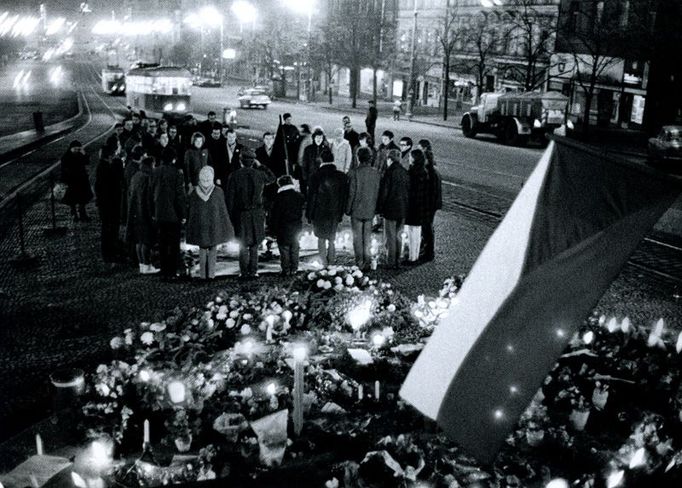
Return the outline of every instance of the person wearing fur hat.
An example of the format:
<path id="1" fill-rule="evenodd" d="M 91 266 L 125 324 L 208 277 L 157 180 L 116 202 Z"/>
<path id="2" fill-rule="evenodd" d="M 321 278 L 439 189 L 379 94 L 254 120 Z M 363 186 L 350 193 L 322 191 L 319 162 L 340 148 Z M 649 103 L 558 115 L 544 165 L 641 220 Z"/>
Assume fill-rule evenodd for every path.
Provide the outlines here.
<path id="1" fill-rule="evenodd" d="M 299 237 L 302 227 L 302 222 L 304 198 L 300 192 L 296 191 L 291 176 L 283 175 L 277 181 L 278 189 L 273 201 L 271 213 L 271 227 L 276 237 L 281 259 L 282 275 L 287 276 L 293 275 L 298 271 L 300 247 L 299 242 Z"/>
<path id="2" fill-rule="evenodd" d="M 242 279 L 249 279 L 257 277 L 258 259 L 258 250 L 259 246 L 265 238 L 265 212 L 263 204 L 263 191 L 265 186 L 274 182 L 275 177 L 271 170 L 256 160 L 254 151 L 244 146 L 241 155 L 241 167 L 232 173 L 228 179 L 225 197 L 229 214 L 240 243 L 240 270 Z"/>
<path id="3" fill-rule="evenodd" d="M 214 183 L 215 178 L 213 168 L 205 165 L 199 172 L 198 183 L 189 197 L 189 209 L 186 232 L 186 243 L 199 246 L 200 278 L 205 279 L 211 279 L 215 277 L 217 254 L 217 245 L 226 242 L 234 237 L 234 230 L 230 222 L 226 206 L 223 190 Z"/>

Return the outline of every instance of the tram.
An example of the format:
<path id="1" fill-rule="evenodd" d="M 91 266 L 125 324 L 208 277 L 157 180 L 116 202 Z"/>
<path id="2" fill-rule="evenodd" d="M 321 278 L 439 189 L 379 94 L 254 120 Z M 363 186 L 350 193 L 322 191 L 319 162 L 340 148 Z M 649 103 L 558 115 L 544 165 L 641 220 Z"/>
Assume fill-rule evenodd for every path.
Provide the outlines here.
<path id="1" fill-rule="evenodd" d="M 112 95 L 122 95 L 126 92 L 126 87 L 124 71 L 122 68 L 115 66 L 108 66 L 102 69 L 101 77 L 102 89 L 105 93 Z"/>
<path id="2" fill-rule="evenodd" d="M 189 113 L 191 109 L 190 100 L 191 73 L 183 68 L 163 66 L 133 68 L 126 73 L 126 89 L 127 103 L 133 110 L 143 110 L 148 113 L 167 114 L 180 114 Z"/>

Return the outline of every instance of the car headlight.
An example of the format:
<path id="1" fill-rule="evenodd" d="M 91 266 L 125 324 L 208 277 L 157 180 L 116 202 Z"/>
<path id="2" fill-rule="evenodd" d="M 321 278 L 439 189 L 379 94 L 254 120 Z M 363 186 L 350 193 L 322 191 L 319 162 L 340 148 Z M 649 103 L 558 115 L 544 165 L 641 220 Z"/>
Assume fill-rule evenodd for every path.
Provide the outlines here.
<path id="1" fill-rule="evenodd" d="M 542 123 L 538 119 L 534 119 L 533 126 L 535 128 L 540 128 L 542 127 Z"/>
<path id="2" fill-rule="evenodd" d="M 176 110 L 181 112 L 186 110 L 186 104 L 181 102 L 176 106 Z"/>
<path id="3" fill-rule="evenodd" d="M 173 110 L 173 106 L 172 103 L 167 103 L 163 108 L 164 111 L 171 111 Z"/>

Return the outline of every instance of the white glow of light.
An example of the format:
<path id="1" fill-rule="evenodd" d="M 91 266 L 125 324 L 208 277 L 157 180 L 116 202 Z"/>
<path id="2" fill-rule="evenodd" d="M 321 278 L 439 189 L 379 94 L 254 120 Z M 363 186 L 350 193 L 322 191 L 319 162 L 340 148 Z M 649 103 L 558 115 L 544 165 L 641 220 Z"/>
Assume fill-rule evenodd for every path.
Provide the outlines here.
<path id="1" fill-rule="evenodd" d="M 22 69 L 15 77 L 13 83 L 13 88 L 15 88 L 19 87 L 22 81 L 24 75 L 24 71 Z"/>
<path id="2" fill-rule="evenodd" d="M 141 370 L 139 374 L 139 377 L 141 381 L 146 382 L 150 381 L 151 377 L 151 375 L 149 371 L 147 370 Z"/>
<path id="3" fill-rule="evenodd" d="M 371 302 L 367 300 L 359 305 L 349 312 L 348 317 L 348 321 L 352 328 L 356 331 L 363 327 L 371 318 Z"/>
<path id="4" fill-rule="evenodd" d="M 111 442 L 107 442 L 103 440 L 96 440 L 91 443 L 89 455 L 89 460 L 91 467 L 100 472 L 109 468 L 112 462 L 113 446 Z"/>
<path id="5" fill-rule="evenodd" d="M 296 345 L 292 350 L 292 356 L 295 361 L 300 362 L 304 361 L 306 359 L 307 355 L 307 347 L 304 345 Z"/>
<path id="6" fill-rule="evenodd" d="M 509 390 L 511 394 L 517 394 L 518 392 L 519 391 L 517 386 L 511 385 L 513 386 L 510 386 Z"/>
<path id="7" fill-rule="evenodd" d="M 285 0 L 285 6 L 293 11 L 298 14 L 303 15 L 312 15 L 313 10 L 316 5 L 316 0 L 298 0 L 293 2 Z"/>
<path id="8" fill-rule="evenodd" d="M 182 382 L 178 381 L 173 381 L 168 384 L 167 389 L 169 394 L 170 400 L 174 403 L 180 403 L 184 402 L 186 394 L 185 386 Z"/>
<path id="9" fill-rule="evenodd" d="M 266 386 L 266 390 L 267 394 L 272 396 L 275 395 L 276 391 L 277 391 L 277 387 L 275 383 L 270 383 Z"/>
<path id="10" fill-rule="evenodd" d="M 486 8 L 492 8 L 493 6 L 494 5 L 492 0 L 480 0 L 481 5 Z"/>
<path id="11" fill-rule="evenodd" d="M 79 474 L 75 472 L 71 472 L 71 477 L 74 485 L 78 488 L 87 488 L 86 482 L 85 481 Z"/>
<path id="12" fill-rule="evenodd" d="M 607 479 L 607 488 L 614 488 L 620 485 L 623 480 L 625 474 L 623 470 L 619 470 L 621 471 L 614 472 L 609 475 Z"/>
<path id="13" fill-rule="evenodd" d="M 569 488 L 569 484 L 566 480 L 559 478 L 551 480 L 548 484 L 547 484 L 545 488 Z"/>
<path id="14" fill-rule="evenodd" d="M 106 35 L 143 36 L 153 34 L 165 34 L 171 32 L 173 28 L 172 22 L 167 18 L 153 20 L 128 22 L 121 22 L 114 20 L 101 20 L 96 23 L 91 32 L 96 35 Z"/>
<path id="15" fill-rule="evenodd" d="M 231 9 L 232 11 L 238 19 L 240 23 L 252 23 L 256 21 L 257 15 L 257 11 L 255 7 L 250 2 L 243 0 L 238 0 L 233 3 Z"/>
<path id="16" fill-rule="evenodd" d="M 60 17 L 55 19 L 54 19 L 49 22 L 46 27 L 45 34 L 48 36 L 56 34 L 60 32 L 64 27 L 66 22 L 66 18 Z"/>
<path id="17" fill-rule="evenodd" d="M 498 409 L 494 411 L 494 418 L 497 420 L 501 420 L 504 416 L 504 412 L 500 409 Z"/>
<path id="18" fill-rule="evenodd" d="M 385 344 L 386 340 L 385 336 L 379 333 L 376 334 L 372 336 L 372 341 L 374 345 L 374 346 L 379 347 L 383 346 Z"/>
<path id="19" fill-rule="evenodd" d="M 606 326 L 607 330 L 611 333 L 615 332 L 619 327 L 618 325 L 617 318 L 613 317 L 607 321 Z"/>
<path id="20" fill-rule="evenodd" d="M 506 349 L 509 353 L 513 353 L 514 351 L 514 346 L 512 344 L 508 344 L 506 347 Z"/>
<path id="21" fill-rule="evenodd" d="M 242 350 L 244 354 L 249 355 L 253 354 L 255 346 L 253 340 L 245 340 L 242 346 Z"/>
<path id="22" fill-rule="evenodd" d="M 173 109 L 173 105 L 170 103 L 168 103 L 164 105 L 163 110 L 166 111 L 171 111 Z"/>
<path id="23" fill-rule="evenodd" d="M 594 339 L 594 333 L 591 331 L 589 331 L 585 333 L 582 338 L 584 343 L 587 344 L 591 344 Z"/>
<path id="24" fill-rule="evenodd" d="M 176 106 L 176 110 L 179 112 L 182 112 L 186 110 L 186 104 L 181 102 Z"/>
<path id="25" fill-rule="evenodd" d="M 557 337 L 561 338 L 565 337 L 565 333 L 563 329 L 557 329 L 556 332 Z"/>
<path id="26" fill-rule="evenodd" d="M 628 333 L 630 328 L 630 321 L 629 317 L 626 316 L 621 323 L 621 331 L 624 333 Z"/>
<path id="27" fill-rule="evenodd" d="M 223 59 L 235 59 L 236 57 L 236 50 L 232 48 L 225 48 L 222 54 Z"/>
<path id="28" fill-rule="evenodd" d="M 646 452 L 644 447 L 637 449 L 634 454 L 629 463 L 629 468 L 634 469 L 645 464 L 646 458 Z"/>

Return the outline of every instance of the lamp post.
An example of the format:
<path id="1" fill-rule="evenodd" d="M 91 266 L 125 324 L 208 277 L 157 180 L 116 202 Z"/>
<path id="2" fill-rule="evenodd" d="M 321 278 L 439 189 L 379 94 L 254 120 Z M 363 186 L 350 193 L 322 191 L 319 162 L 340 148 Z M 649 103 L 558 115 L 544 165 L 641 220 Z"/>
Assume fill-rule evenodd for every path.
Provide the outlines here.
<path id="1" fill-rule="evenodd" d="M 306 73 L 307 81 L 307 88 L 306 93 L 309 100 L 312 95 L 312 76 L 311 61 L 312 55 L 311 51 L 312 31 L 312 20 L 313 10 L 316 4 L 316 0 L 298 0 L 295 2 L 289 2 L 284 0 L 286 6 L 299 14 L 306 15 L 308 19 L 307 28 L 308 37 L 307 48 L 307 75 Z M 300 80 L 300 70 L 299 72 L 299 82 Z"/>
<path id="2" fill-rule="evenodd" d="M 203 40 L 203 27 L 219 27 L 220 31 L 220 45 L 219 68 L 220 78 L 222 82 L 223 70 L 223 58 L 222 54 L 224 50 L 224 20 L 222 15 L 214 6 L 208 5 L 201 8 L 198 12 L 188 15 L 185 19 L 185 23 L 189 24 L 192 27 L 200 29 L 201 35 Z M 202 49 L 203 47 L 203 41 L 202 42 Z"/>
<path id="3" fill-rule="evenodd" d="M 413 107 L 414 105 L 416 92 L 415 91 L 415 57 L 417 25 L 418 17 L 417 0 L 414 0 L 414 11 L 413 13 L 414 17 L 412 33 L 411 46 L 410 69 L 408 89 L 408 103 L 406 113 L 408 120 L 411 120 Z"/>

